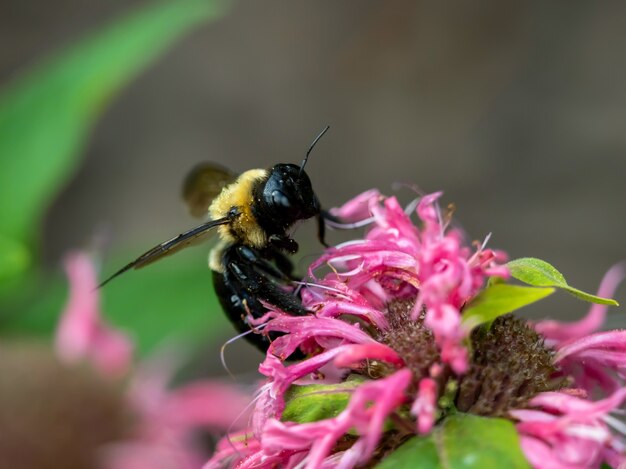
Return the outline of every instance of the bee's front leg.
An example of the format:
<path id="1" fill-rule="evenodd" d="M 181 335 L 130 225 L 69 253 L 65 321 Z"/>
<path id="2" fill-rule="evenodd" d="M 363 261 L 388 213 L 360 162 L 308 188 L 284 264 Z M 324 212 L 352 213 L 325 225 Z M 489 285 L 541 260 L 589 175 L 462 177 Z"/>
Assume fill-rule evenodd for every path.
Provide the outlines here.
<path id="1" fill-rule="evenodd" d="M 226 271 L 225 276 L 229 278 L 231 285 L 235 285 L 253 298 L 262 300 L 291 315 L 304 315 L 309 314 L 301 303 L 298 297 L 283 289 L 281 284 L 276 283 L 268 274 L 272 275 L 268 270 L 269 264 L 259 256 L 257 252 L 248 246 L 238 245 L 232 247 L 225 253 L 224 262 Z"/>
<path id="2" fill-rule="evenodd" d="M 284 235 L 273 234 L 269 236 L 268 241 L 273 247 L 283 250 L 291 254 L 297 253 L 299 246 L 297 242 L 288 236 Z"/>

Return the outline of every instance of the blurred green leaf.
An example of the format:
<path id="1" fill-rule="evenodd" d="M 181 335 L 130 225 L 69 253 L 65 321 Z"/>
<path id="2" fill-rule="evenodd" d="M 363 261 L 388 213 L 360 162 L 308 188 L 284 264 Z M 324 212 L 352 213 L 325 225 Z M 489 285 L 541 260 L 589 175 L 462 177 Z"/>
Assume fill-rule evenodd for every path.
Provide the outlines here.
<path id="1" fill-rule="evenodd" d="M 17 246 L 13 254 L 1 253 L 2 257 L 23 257 L 20 246 L 31 244 L 35 238 L 42 213 L 55 195 L 76 168 L 80 151 L 96 119 L 114 95 L 131 79 L 191 27 L 209 18 L 216 18 L 222 15 L 224 2 L 197 0 L 176 0 L 154 4 L 119 21 L 100 32 L 41 64 L 4 90 L 0 99 L 0 234 Z M 19 266 L 14 259 L 12 268 L 16 271 Z M 0 248 L 6 251 L 8 243 Z"/>
<path id="2" fill-rule="evenodd" d="M 516 310 L 540 300 L 554 292 L 554 288 L 526 287 L 522 286 L 497 283 L 487 287 L 476 297 L 472 300 L 463 312 L 463 323 L 470 327 L 474 327 L 492 321 L 498 317 Z"/>
<path id="3" fill-rule="evenodd" d="M 518 435 L 513 424 L 508 420 L 496 418 L 488 418 L 465 414 L 457 414 L 448 417 L 427 436 L 411 438 L 394 452 L 385 457 L 375 469 L 412 469 L 418 467 L 422 469 L 500 468 L 531 468 L 521 450 Z"/>
<path id="4" fill-rule="evenodd" d="M 544 287 L 556 287 L 562 289 L 578 298 L 588 302 L 616 306 L 618 306 L 618 302 L 612 299 L 599 297 L 579 290 L 568 285 L 562 274 L 548 262 L 535 258 L 521 258 L 510 261 L 507 265 L 511 273 L 511 276 L 521 281 L 530 285 Z"/>
<path id="5" fill-rule="evenodd" d="M 226 334 L 235 335 L 213 292 L 211 274 L 204 261 L 198 258 L 198 250 L 190 250 L 141 270 L 129 272 L 101 290 L 103 316 L 114 325 L 128 331 L 136 342 L 140 356 L 145 354 L 164 341 L 181 342 L 192 347 Z M 42 282 L 45 287 L 31 286 L 32 290 L 24 292 L 24 296 L 35 298 L 34 302 L 26 307 L 22 303 L 11 307 L 3 306 L 5 315 L 0 318 L 0 332 L 3 336 L 32 335 L 50 337 L 55 328 L 60 314 L 67 300 L 67 280 L 60 274 L 55 278 Z M 121 256 L 114 262 L 107 262 L 103 271 L 108 273 L 114 271 L 134 256 Z M 7 309 L 12 313 L 7 316 Z"/>
<path id="6" fill-rule="evenodd" d="M 20 242 L 4 236 L 0 233 L 0 281 L 13 277 L 22 273 L 28 268 L 31 262 L 31 257 L 28 248 Z"/>
<path id="7" fill-rule="evenodd" d="M 290 387 L 286 395 L 286 405 L 281 420 L 287 422 L 308 423 L 335 417 L 345 409 L 355 388 L 362 384 L 363 378 L 346 381 L 338 384 L 324 385 L 295 385 Z"/>

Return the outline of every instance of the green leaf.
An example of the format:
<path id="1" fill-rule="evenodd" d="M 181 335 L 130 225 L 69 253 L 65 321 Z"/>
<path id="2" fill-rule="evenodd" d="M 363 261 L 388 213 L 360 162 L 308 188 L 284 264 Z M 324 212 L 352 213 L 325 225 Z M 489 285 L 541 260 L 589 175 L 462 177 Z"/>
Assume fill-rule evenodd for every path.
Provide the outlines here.
<path id="1" fill-rule="evenodd" d="M 36 237 L 38 223 L 45 208 L 76 168 L 79 154 L 95 121 L 115 94 L 133 77 L 167 49 L 172 43 L 193 26 L 209 18 L 216 18 L 223 12 L 222 2 L 196 0 L 176 0 L 154 4 L 121 20 L 88 39 L 40 64 L 3 91 L 0 97 L 0 199 L 0 234 L 16 243 L 31 244 Z"/>
<path id="2" fill-rule="evenodd" d="M 304 385 L 302 386 L 294 385 L 290 387 L 286 395 L 286 405 L 281 420 L 302 423 L 308 423 L 335 417 L 345 409 L 355 388 L 362 384 L 363 378 L 354 378 L 339 384 L 327 385 Z"/>
<path id="3" fill-rule="evenodd" d="M 506 419 L 480 417 L 466 414 L 456 414 L 447 418 L 426 437 L 413 437 L 395 451 L 387 456 L 375 468 L 380 469 L 413 469 L 417 467 L 424 469 L 509 468 L 514 469 L 531 468 L 522 453 L 517 433 L 513 424 Z"/>
<path id="4" fill-rule="evenodd" d="M 533 303 L 542 299 L 554 292 L 554 288 L 549 288 L 529 287 L 497 283 L 487 287 L 476 297 L 472 300 L 463 312 L 462 322 L 472 328 L 481 324 L 490 322 L 498 317 Z"/>
<path id="5" fill-rule="evenodd" d="M 507 265 L 513 277 L 521 281 L 530 285 L 544 287 L 556 287 L 562 289 L 580 299 L 588 302 L 607 305 L 618 306 L 618 302 L 612 299 L 599 297 L 579 290 L 568 285 L 565 279 L 561 273 L 549 263 L 537 258 L 521 258 L 510 261 Z"/>
<path id="6" fill-rule="evenodd" d="M 0 234 L 0 281 L 16 276 L 24 272 L 30 266 L 31 258 L 29 251 L 26 246 L 18 241 L 11 239 Z"/>

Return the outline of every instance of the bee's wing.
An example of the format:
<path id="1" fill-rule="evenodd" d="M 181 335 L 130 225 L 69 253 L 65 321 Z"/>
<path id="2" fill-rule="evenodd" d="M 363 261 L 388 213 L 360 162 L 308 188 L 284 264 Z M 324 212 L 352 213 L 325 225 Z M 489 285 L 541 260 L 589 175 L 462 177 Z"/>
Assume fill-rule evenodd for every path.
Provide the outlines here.
<path id="1" fill-rule="evenodd" d="M 102 287 L 113 279 L 125 272 L 131 269 L 138 269 L 154 262 L 166 256 L 179 251 L 191 245 L 207 240 L 211 229 L 217 226 L 229 223 L 232 219 L 225 216 L 225 218 L 209 221 L 192 229 L 180 234 L 173 238 L 154 247 L 137 258 L 116 272 L 100 284 L 98 288 Z"/>
<path id="2" fill-rule="evenodd" d="M 182 194 L 192 216 L 197 217 L 202 217 L 207 215 L 208 208 L 212 201 L 223 189 L 227 185 L 235 180 L 237 175 L 229 170 L 217 164 L 208 162 L 204 162 L 199 164 L 190 171 L 184 181 Z"/>

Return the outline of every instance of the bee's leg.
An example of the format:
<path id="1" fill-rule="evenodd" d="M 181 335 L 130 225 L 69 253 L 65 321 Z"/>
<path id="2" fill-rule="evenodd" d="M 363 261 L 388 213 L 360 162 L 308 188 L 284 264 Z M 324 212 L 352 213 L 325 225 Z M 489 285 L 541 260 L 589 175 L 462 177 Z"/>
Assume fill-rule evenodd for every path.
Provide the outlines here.
<path id="1" fill-rule="evenodd" d="M 331 215 L 326 212 L 320 212 L 317 217 L 317 237 L 321 244 L 325 247 L 330 247 L 325 241 L 325 219 Z"/>
<path id="2" fill-rule="evenodd" d="M 271 258 L 275 263 L 277 268 L 283 273 L 283 277 L 287 280 L 293 281 L 296 280 L 300 280 L 300 277 L 293 274 L 294 266 L 289 257 L 284 254 L 280 251 L 276 250 L 271 250 L 270 254 Z"/>
<path id="3" fill-rule="evenodd" d="M 254 264 L 260 271 L 264 272 L 277 279 L 287 282 L 299 280 L 302 278 L 293 274 L 294 266 L 289 257 L 280 250 L 276 249 L 271 246 L 267 248 L 260 253 L 246 246 L 239 246 L 240 254 Z M 274 261 L 273 265 L 270 261 Z"/>
<path id="4" fill-rule="evenodd" d="M 293 269 L 291 265 L 291 270 L 285 271 L 279 263 L 274 265 L 266 259 L 275 259 L 277 254 L 280 256 L 290 264 L 291 264 L 288 258 L 277 250 L 268 249 L 263 252 L 263 255 L 255 250 L 247 246 L 239 245 L 236 249 L 240 258 L 252 264 L 261 272 L 269 275 L 276 279 L 288 282 L 294 279 L 289 275 Z"/>
<path id="5" fill-rule="evenodd" d="M 297 242 L 293 239 L 286 235 L 282 236 L 283 235 L 273 234 L 269 236 L 268 242 L 271 246 L 277 249 L 283 250 L 291 254 L 297 253 L 299 246 Z"/>
<path id="6" fill-rule="evenodd" d="M 222 306 L 227 316 L 240 332 L 248 332 L 252 327 L 248 321 L 250 315 L 254 318 L 259 318 L 267 312 L 267 308 L 262 304 L 261 299 L 289 314 L 296 315 L 304 315 L 308 313 L 297 297 L 284 290 L 269 277 L 262 272 L 260 266 L 271 265 L 253 249 L 243 245 L 233 245 L 223 251 L 222 258 L 223 272 L 213 272 L 215 290 Z M 245 336 L 247 340 L 255 345 L 262 351 L 266 351 L 271 341 L 284 334 L 272 331 L 268 336 L 264 334 L 249 334 Z M 298 351 L 291 355 L 292 360 L 300 355 Z"/>
<path id="7" fill-rule="evenodd" d="M 215 292 L 226 315 L 240 333 L 249 332 L 252 327 L 247 321 L 248 315 L 255 317 L 260 317 L 268 311 L 266 310 L 257 298 L 247 292 L 233 275 L 228 272 L 222 273 L 213 271 L 213 281 Z M 270 339 L 265 335 L 252 333 L 245 336 L 246 339 L 262 351 L 266 351 L 270 343 Z"/>
<path id="8" fill-rule="evenodd" d="M 255 297 L 263 300 L 288 314 L 295 315 L 305 315 L 309 313 L 303 306 L 298 298 L 294 295 L 285 290 L 266 275 L 259 272 L 258 267 L 254 262 L 250 262 L 248 249 L 253 253 L 255 252 L 249 248 L 244 246 L 238 246 L 236 256 L 232 256 L 226 266 L 229 271 L 239 282 L 246 292 Z M 241 253 L 245 251 L 245 256 Z"/>
<path id="9" fill-rule="evenodd" d="M 224 258 L 226 268 L 249 294 L 266 302 L 289 314 L 296 315 L 305 315 L 308 313 L 297 297 L 285 290 L 264 273 L 260 267 L 269 264 L 259 255 L 257 251 L 247 246 L 241 245 L 237 245 L 232 247 L 226 252 Z"/>

